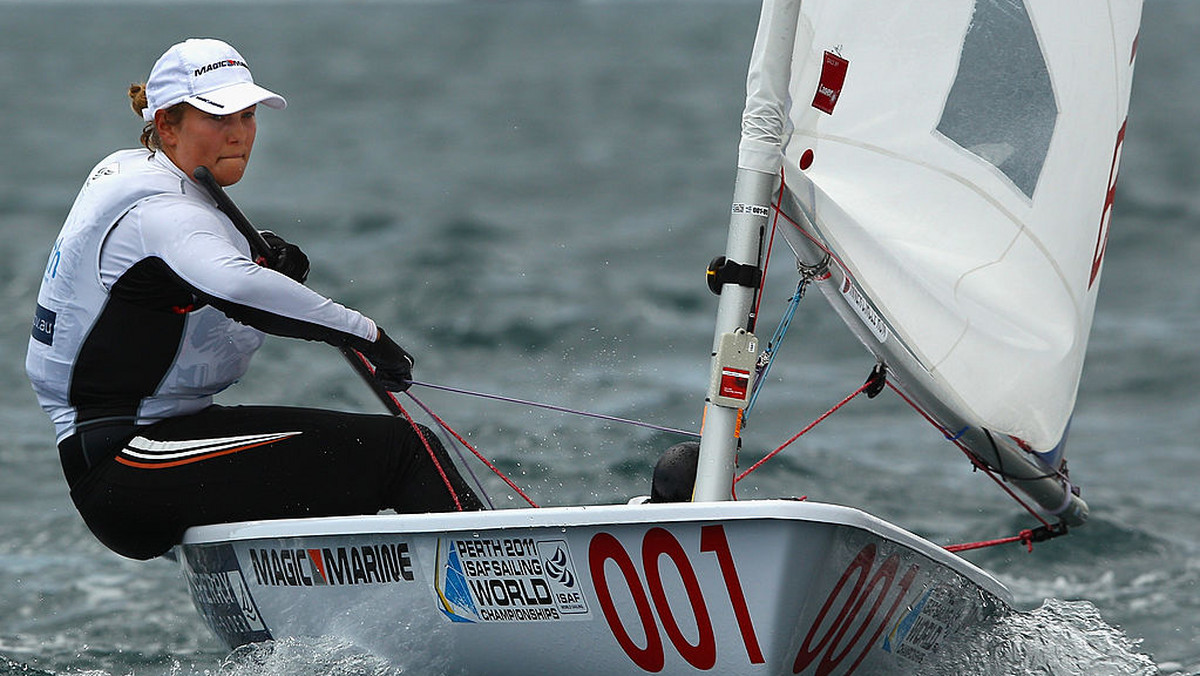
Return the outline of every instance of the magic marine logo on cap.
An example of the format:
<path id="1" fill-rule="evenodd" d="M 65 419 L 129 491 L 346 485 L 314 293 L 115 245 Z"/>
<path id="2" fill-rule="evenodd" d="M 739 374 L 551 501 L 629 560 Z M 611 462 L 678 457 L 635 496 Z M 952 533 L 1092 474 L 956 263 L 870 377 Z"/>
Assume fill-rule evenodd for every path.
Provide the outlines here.
<path id="1" fill-rule="evenodd" d="M 225 59 L 202 67 L 194 70 L 193 76 L 198 77 L 204 74 L 224 67 L 239 66 L 249 69 L 248 64 L 243 61 L 232 59 Z"/>
<path id="2" fill-rule="evenodd" d="M 566 540 L 543 540 L 532 538 L 438 539 L 434 585 L 439 610 L 453 622 L 528 622 L 584 619 L 589 616 L 589 609 Z"/>
<path id="3" fill-rule="evenodd" d="M 249 553 L 256 584 L 263 586 L 313 587 L 317 586 L 384 584 L 413 581 L 414 577 L 408 543 L 396 543 L 320 548 L 251 548 Z"/>

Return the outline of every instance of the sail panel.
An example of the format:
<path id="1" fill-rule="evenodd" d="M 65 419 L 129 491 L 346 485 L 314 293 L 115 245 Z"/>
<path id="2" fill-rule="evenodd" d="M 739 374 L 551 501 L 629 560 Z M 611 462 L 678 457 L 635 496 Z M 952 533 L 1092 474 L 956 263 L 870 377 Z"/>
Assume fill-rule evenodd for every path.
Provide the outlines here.
<path id="1" fill-rule="evenodd" d="M 792 61 L 783 72 L 790 81 L 787 118 L 783 123 L 783 174 L 812 231 L 803 235 L 820 241 L 919 365 L 908 377 L 970 424 L 1017 438 L 1039 451 L 1059 445 L 1073 408 L 1091 323 L 1122 131 L 1127 113 L 1141 0 L 807 0 L 800 5 Z"/>

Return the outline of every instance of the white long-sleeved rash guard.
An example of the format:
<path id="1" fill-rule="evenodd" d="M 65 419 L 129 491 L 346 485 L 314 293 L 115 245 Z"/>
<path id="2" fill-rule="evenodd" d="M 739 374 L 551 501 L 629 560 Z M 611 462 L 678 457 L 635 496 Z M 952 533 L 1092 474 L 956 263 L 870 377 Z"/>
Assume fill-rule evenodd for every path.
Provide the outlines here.
<path id="1" fill-rule="evenodd" d="M 52 251 L 40 289 L 26 363 L 27 373 L 41 404 L 53 420 L 59 442 L 84 422 L 120 418 L 143 424 L 198 411 L 212 403 L 213 396 L 240 378 L 263 341 L 262 332 L 360 347 L 377 339 L 377 327 L 370 319 L 250 260 L 249 244 L 207 194 L 163 154 L 137 149 L 114 152 L 94 168 L 77 198 Z"/>

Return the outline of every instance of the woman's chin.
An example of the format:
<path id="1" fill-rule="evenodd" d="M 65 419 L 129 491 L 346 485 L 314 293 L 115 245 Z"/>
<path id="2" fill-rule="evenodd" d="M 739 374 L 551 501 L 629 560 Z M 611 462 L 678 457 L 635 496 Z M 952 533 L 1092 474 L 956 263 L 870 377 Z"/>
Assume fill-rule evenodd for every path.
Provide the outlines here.
<path id="1" fill-rule="evenodd" d="M 219 185 L 226 187 L 234 184 L 241 180 L 246 169 L 247 164 L 245 160 L 239 159 L 222 159 L 217 161 L 212 169 L 213 175 Z"/>

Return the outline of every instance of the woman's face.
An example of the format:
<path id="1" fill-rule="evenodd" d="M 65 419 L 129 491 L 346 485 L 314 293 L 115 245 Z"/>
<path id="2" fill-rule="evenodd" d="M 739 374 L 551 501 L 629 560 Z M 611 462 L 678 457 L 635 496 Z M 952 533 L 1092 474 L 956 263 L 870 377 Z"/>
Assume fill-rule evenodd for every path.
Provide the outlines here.
<path id="1" fill-rule="evenodd" d="M 183 117 L 177 125 L 166 122 L 165 111 L 157 112 L 155 122 L 164 151 L 177 167 L 190 176 L 198 166 L 207 166 L 220 186 L 229 186 L 239 181 L 245 171 L 256 135 L 256 105 L 229 115 L 215 115 L 204 112 L 185 104 Z"/>

